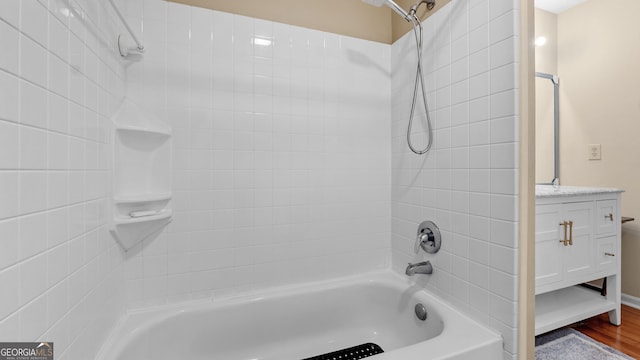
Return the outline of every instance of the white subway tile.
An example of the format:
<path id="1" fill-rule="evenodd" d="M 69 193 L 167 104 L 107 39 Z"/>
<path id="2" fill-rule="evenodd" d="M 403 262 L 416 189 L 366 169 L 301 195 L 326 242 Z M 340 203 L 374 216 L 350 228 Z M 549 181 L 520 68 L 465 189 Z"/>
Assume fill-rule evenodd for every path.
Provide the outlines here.
<path id="1" fill-rule="evenodd" d="M 491 118 L 498 118 L 510 116 L 517 115 L 517 91 L 511 90 L 491 95 Z"/>
<path id="2" fill-rule="evenodd" d="M 477 28 L 489 22 L 489 0 L 480 0 L 470 5 L 469 14 L 469 29 L 472 30 Z"/>
<path id="3" fill-rule="evenodd" d="M 17 30 L 16 30 L 5 22 L 0 21 L 0 43 L 3 50 L 0 56 L 0 68 L 14 74 L 18 74 L 19 56 L 19 39 Z M 0 14 L 1 17 L 5 14 Z"/>
<path id="4" fill-rule="evenodd" d="M 20 281 L 19 266 L 14 266 L 0 271 L 0 282 L 6 290 L 0 300 L 0 318 L 4 318 L 18 309 L 20 305 L 19 298 Z"/>
<path id="5" fill-rule="evenodd" d="M 47 254 L 47 286 L 51 287 L 57 284 L 69 275 L 69 271 L 68 266 L 69 266 L 68 249 L 65 243 L 50 250 Z M 66 296 L 66 284 L 63 284 L 65 296 Z M 64 309 L 66 313 L 66 307 Z"/>
<path id="6" fill-rule="evenodd" d="M 460 57 L 460 59 L 452 63 L 451 67 L 452 83 L 457 83 L 468 79 L 469 75 L 469 57 L 465 55 L 465 56 Z"/>
<path id="7" fill-rule="evenodd" d="M 19 91 L 17 91 L 20 82 L 16 76 L 0 71 L 0 119 L 16 122 L 20 121 L 19 116 L 20 106 L 19 95 Z"/>
<path id="8" fill-rule="evenodd" d="M 514 0 L 494 0 L 489 2 L 489 9 L 490 19 L 495 19 L 502 15 L 510 10 L 514 9 Z"/>
<path id="9" fill-rule="evenodd" d="M 145 279 L 143 282 L 143 294 L 145 303 L 150 305 L 160 303 L 163 301 L 162 299 L 166 298 L 167 292 L 167 278 L 163 276 L 164 277 L 157 277 Z"/>
<path id="10" fill-rule="evenodd" d="M 515 37 L 511 37 L 490 46 L 490 65 L 492 69 L 494 69 L 506 65 L 510 64 L 516 61 L 516 52 L 518 48 L 516 44 L 517 44 L 519 38 Z"/>
<path id="11" fill-rule="evenodd" d="M 518 210 L 517 203 L 518 197 L 510 195 L 491 195 L 491 217 L 499 220 L 516 221 L 518 220 Z"/>
<path id="12" fill-rule="evenodd" d="M 518 126 L 516 117 L 506 117 L 504 118 L 495 119 L 491 121 L 491 139 L 492 143 L 513 142 L 518 139 L 518 134 L 517 132 Z"/>
<path id="13" fill-rule="evenodd" d="M 489 49 L 486 48 L 474 53 L 470 54 L 469 59 L 469 73 L 471 76 L 479 74 L 488 71 L 490 68 L 490 64 Z"/>
<path id="14" fill-rule="evenodd" d="M 491 167 L 494 169 L 512 169 L 517 168 L 518 164 L 518 143 L 503 143 L 501 144 L 497 144 L 491 145 Z"/>
<path id="15" fill-rule="evenodd" d="M 47 87 L 47 51 L 42 46 L 31 39 L 21 34 L 20 39 L 20 76 L 41 87 Z"/>
<path id="16" fill-rule="evenodd" d="M 68 136 L 56 133 L 50 132 L 47 135 L 47 143 L 48 147 L 47 152 L 47 169 L 57 170 L 68 169 L 69 165 L 69 141 Z"/>
<path id="17" fill-rule="evenodd" d="M 492 268 L 496 269 L 502 272 L 513 275 L 517 275 L 518 273 L 517 265 L 518 261 L 517 260 L 518 254 L 516 250 L 512 248 L 491 244 L 490 247 L 490 259 Z"/>
<path id="18" fill-rule="evenodd" d="M 46 226 L 42 226 L 46 223 L 46 213 L 39 213 L 33 215 L 21 217 L 20 220 L 20 249 L 19 254 L 21 259 L 29 258 L 44 251 L 47 246 L 47 241 Z"/>
<path id="19" fill-rule="evenodd" d="M 492 44 L 510 37 L 514 35 L 514 31 L 516 31 L 514 23 L 518 12 L 512 11 L 503 14 L 492 20 L 490 24 L 490 39 Z"/>
<path id="20" fill-rule="evenodd" d="M 7 317 L 0 322 L 0 336 L 7 341 L 12 341 L 19 342 L 23 340 L 20 336 L 20 326 L 19 315 L 16 311 L 13 315 Z"/>
<path id="21" fill-rule="evenodd" d="M 46 210 L 47 200 L 47 176 L 46 172 L 35 171 L 31 172 L 22 172 L 19 179 L 20 181 L 20 210 L 21 214 L 27 214 L 39 211 Z"/>
<path id="22" fill-rule="evenodd" d="M 488 121 L 482 121 L 478 122 L 471 123 L 468 127 L 469 135 L 469 145 L 474 146 L 482 145 L 486 145 L 490 144 L 490 129 Z"/>
<path id="23" fill-rule="evenodd" d="M 46 294 L 47 312 L 47 326 L 51 327 L 57 322 L 64 317 L 69 307 L 68 300 L 68 290 L 66 282 L 62 282 L 57 285 L 52 287 Z M 60 346 L 60 348 L 64 348 L 63 344 L 59 344 L 59 339 L 63 336 L 59 335 L 55 339 L 56 346 Z"/>
<path id="24" fill-rule="evenodd" d="M 469 172 L 469 176 L 470 180 L 469 183 L 469 191 L 489 193 L 490 191 L 490 170 L 484 169 L 473 169 L 473 165 Z M 470 154 L 472 158 L 474 153 L 473 149 L 470 149 Z M 473 164 L 473 162 L 470 163 Z"/>
<path id="25" fill-rule="evenodd" d="M 55 17 L 60 12 L 54 10 L 53 14 L 49 15 L 48 34 L 48 50 L 49 50 L 67 64 L 69 56 L 69 39 L 68 41 L 69 31 L 65 24 Z M 62 0 L 53 0 L 49 3 L 54 3 Z"/>
<path id="26" fill-rule="evenodd" d="M 0 201 L 3 205 L 0 209 L 0 219 L 11 217 L 15 216 L 19 214 L 20 197 L 19 184 L 19 173 L 15 172 L 0 172 Z"/>
<path id="27" fill-rule="evenodd" d="M 58 132 L 63 134 L 67 134 L 69 130 L 69 102 L 64 98 L 49 92 L 49 98 L 48 105 L 49 103 L 48 118 L 48 127 L 50 130 Z"/>
<path id="28" fill-rule="evenodd" d="M 487 72 L 474 76 L 469 79 L 469 99 L 473 100 L 479 98 L 488 96 L 490 93 L 490 81 L 489 74 L 490 73 Z"/>
<path id="29" fill-rule="evenodd" d="M 19 148 L 19 127 L 16 125 L 8 122 L 0 121 L 0 168 L 7 169 L 17 169 L 19 166 L 19 154 L 14 150 Z"/>
<path id="30" fill-rule="evenodd" d="M 9 24 L 13 25 L 15 27 L 19 27 L 20 13 L 20 2 L 14 1 L 5 1 L 0 3 L 0 18 L 4 20 Z"/>
<path id="31" fill-rule="evenodd" d="M 477 193 L 469 193 L 469 212 L 471 215 L 482 216 L 486 217 L 490 216 L 490 198 L 489 194 Z"/>
<path id="32" fill-rule="evenodd" d="M 480 289 L 486 291 L 489 289 L 489 268 L 483 264 L 473 261 L 469 262 L 469 282 L 474 285 Z M 470 240 L 469 244 L 470 244 L 469 250 L 470 258 L 471 260 L 479 254 L 474 253 L 474 250 L 482 249 L 484 256 L 484 247 L 479 247 L 474 244 L 475 240 Z M 484 259 L 481 255 L 480 258 Z"/>
<path id="33" fill-rule="evenodd" d="M 489 28 L 488 24 L 480 26 L 477 28 L 470 31 L 469 36 L 469 49 L 470 55 L 484 49 L 486 49 L 489 45 Z"/>
<path id="34" fill-rule="evenodd" d="M 515 326 L 517 317 L 517 310 L 518 306 L 516 302 L 510 301 L 495 295 L 491 293 L 489 303 L 489 314 L 498 321 L 495 322 L 503 325 L 502 326 L 506 325 L 509 327 Z M 515 342 L 515 340 L 512 333 L 505 338 L 505 349 L 513 349 Z M 507 331 L 503 330 L 503 334 Z M 492 325 L 496 327 L 496 324 Z"/>
<path id="35" fill-rule="evenodd" d="M 469 122 L 474 123 L 472 122 L 477 122 L 487 120 L 490 118 L 490 97 L 484 97 L 478 98 L 474 100 L 469 101 Z"/>
<path id="36" fill-rule="evenodd" d="M 48 106 L 47 101 L 47 92 L 42 88 L 25 81 L 21 81 L 20 86 L 20 122 L 26 124 L 40 128 L 46 128 L 47 122 L 47 110 Z"/>
<path id="37" fill-rule="evenodd" d="M 504 221 L 498 220 L 492 220 L 491 225 L 491 239 L 492 243 L 500 245 L 511 248 L 518 248 L 518 240 L 517 227 L 515 222 Z"/>
<path id="38" fill-rule="evenodd" d="M 21 309 L 19 313 L 20 319 L 20 339 L 27 339 L 31 341 L 36 341 L 45 333 L 47 326 L 47 308 L 46 297 L 41 296 Z"/>
<path id="39" fill-rule="evenodd" d="M 24 305 L 26 304 L 41 294 L 46 290 L 47 282 L 47 263 L 46 256 L 43 254 L 24 261 L 19 265 L 20 273 L 20 286 L 15 288 L 19 294 L 20 298 L 20 305 Z"/>
<path id="40" fill-rule="evenodd" d="M 48 25 L 48 13 L 47 8 L 37 1 L 25 1 L 20 3 L 22 4 L 21 12 L 21 31 L 23 32 L 44 47 L 48 46 L 47 38 L 48 39 L 47 33 Z"/>
<path id="41" fill-rule="evenodd" d="M 491 171 L 491 193 L 510 195 L 517 195 L 518 191 L 517 176 L 517 170 L 497 170 L 495 169 Z"/>

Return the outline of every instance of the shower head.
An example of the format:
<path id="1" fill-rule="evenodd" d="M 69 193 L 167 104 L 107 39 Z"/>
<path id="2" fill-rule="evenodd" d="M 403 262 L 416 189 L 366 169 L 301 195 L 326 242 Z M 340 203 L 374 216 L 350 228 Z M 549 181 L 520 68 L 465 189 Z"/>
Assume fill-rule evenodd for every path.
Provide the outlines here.
<path id="1" fill-rule="evenodd" d="M 387 5 L 389 7 L 401 16 L 407 21 L 409 22 L 412 20 L 409 14 L 404 10 L 397 4 L 392 0 L 362 0 L 363 2 L 379 7 L 383 5 Z"/>

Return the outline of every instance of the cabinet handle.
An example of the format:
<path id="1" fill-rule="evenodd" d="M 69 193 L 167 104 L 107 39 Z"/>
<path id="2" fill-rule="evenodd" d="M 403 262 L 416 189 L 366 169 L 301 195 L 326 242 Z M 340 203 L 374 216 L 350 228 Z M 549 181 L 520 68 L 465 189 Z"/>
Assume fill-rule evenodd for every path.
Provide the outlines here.
<path id="1" fill-rule="evenodd" d="M 566 247 L 568 243 L 567 236 L 567 227 L 568 223 L 567 221 L 563 221 L 565 222 L 558 224 L 564 227 L 564 235 L 563 240 L 559 240 L 559 242 L 563 243 Z"/>
<path id="2" fill-rule="evenodd" d="M 570 233 L 569 239 L 568 241 L 571 246 L 573 245 L 573 221 L 569 221 L 569 235 Z"/>
<path id="3" fill-rule="evenodd" d="M 603 254 L 606 256 L 615 257 L 615 254 L 606 252 Z"/>
<path id="4" fill-rule="evenodd" d="M 609 213 L 608 215 L 605 215 L 605 219 L 607 219 L 607 218 L 611 221 L 613 222 L 614 221 L 613 217 L 613 213 Z"/>

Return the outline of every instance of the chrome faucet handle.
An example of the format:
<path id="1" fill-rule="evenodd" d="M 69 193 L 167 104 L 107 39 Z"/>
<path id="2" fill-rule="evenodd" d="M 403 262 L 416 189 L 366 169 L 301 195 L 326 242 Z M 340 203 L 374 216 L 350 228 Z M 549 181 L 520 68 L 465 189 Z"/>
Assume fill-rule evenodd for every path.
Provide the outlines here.
<path id="1" fill-rule="evenodd" d="M 418 234 L 416 241 L 414 245 L 414 253 L 418 254 L 421 247 L 422 247 L 428 242 L 430 237 L 429 234 L 423 233 L 422 234 Z"/>
<path id="2" fill-rule="evenodd" d="M 414 251 L 417 255 L 421 247 L 425 252 L 432 254 L 436 253 L 440 250 L 441 244 L 441 234 L 438 227 L 431 221 L 423 221 L 420 225 L 417 232 L 416 241 L 414 245 Z"/>

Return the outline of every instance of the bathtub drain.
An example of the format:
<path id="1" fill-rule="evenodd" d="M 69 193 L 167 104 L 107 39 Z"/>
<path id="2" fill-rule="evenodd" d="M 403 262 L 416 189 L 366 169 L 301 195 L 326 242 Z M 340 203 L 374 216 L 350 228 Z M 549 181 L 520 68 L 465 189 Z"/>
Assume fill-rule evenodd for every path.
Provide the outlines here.
<path id="1" fill-rule="evenodd" d="M 379 354 L 384 352 L 381 347 L 376 344 L 372 343 L 368 343 L 357 346 L 348 348 L 325 354 L 304 359 L 302 360 L 348 360 L 363 359 L 374 355 Z"/>

